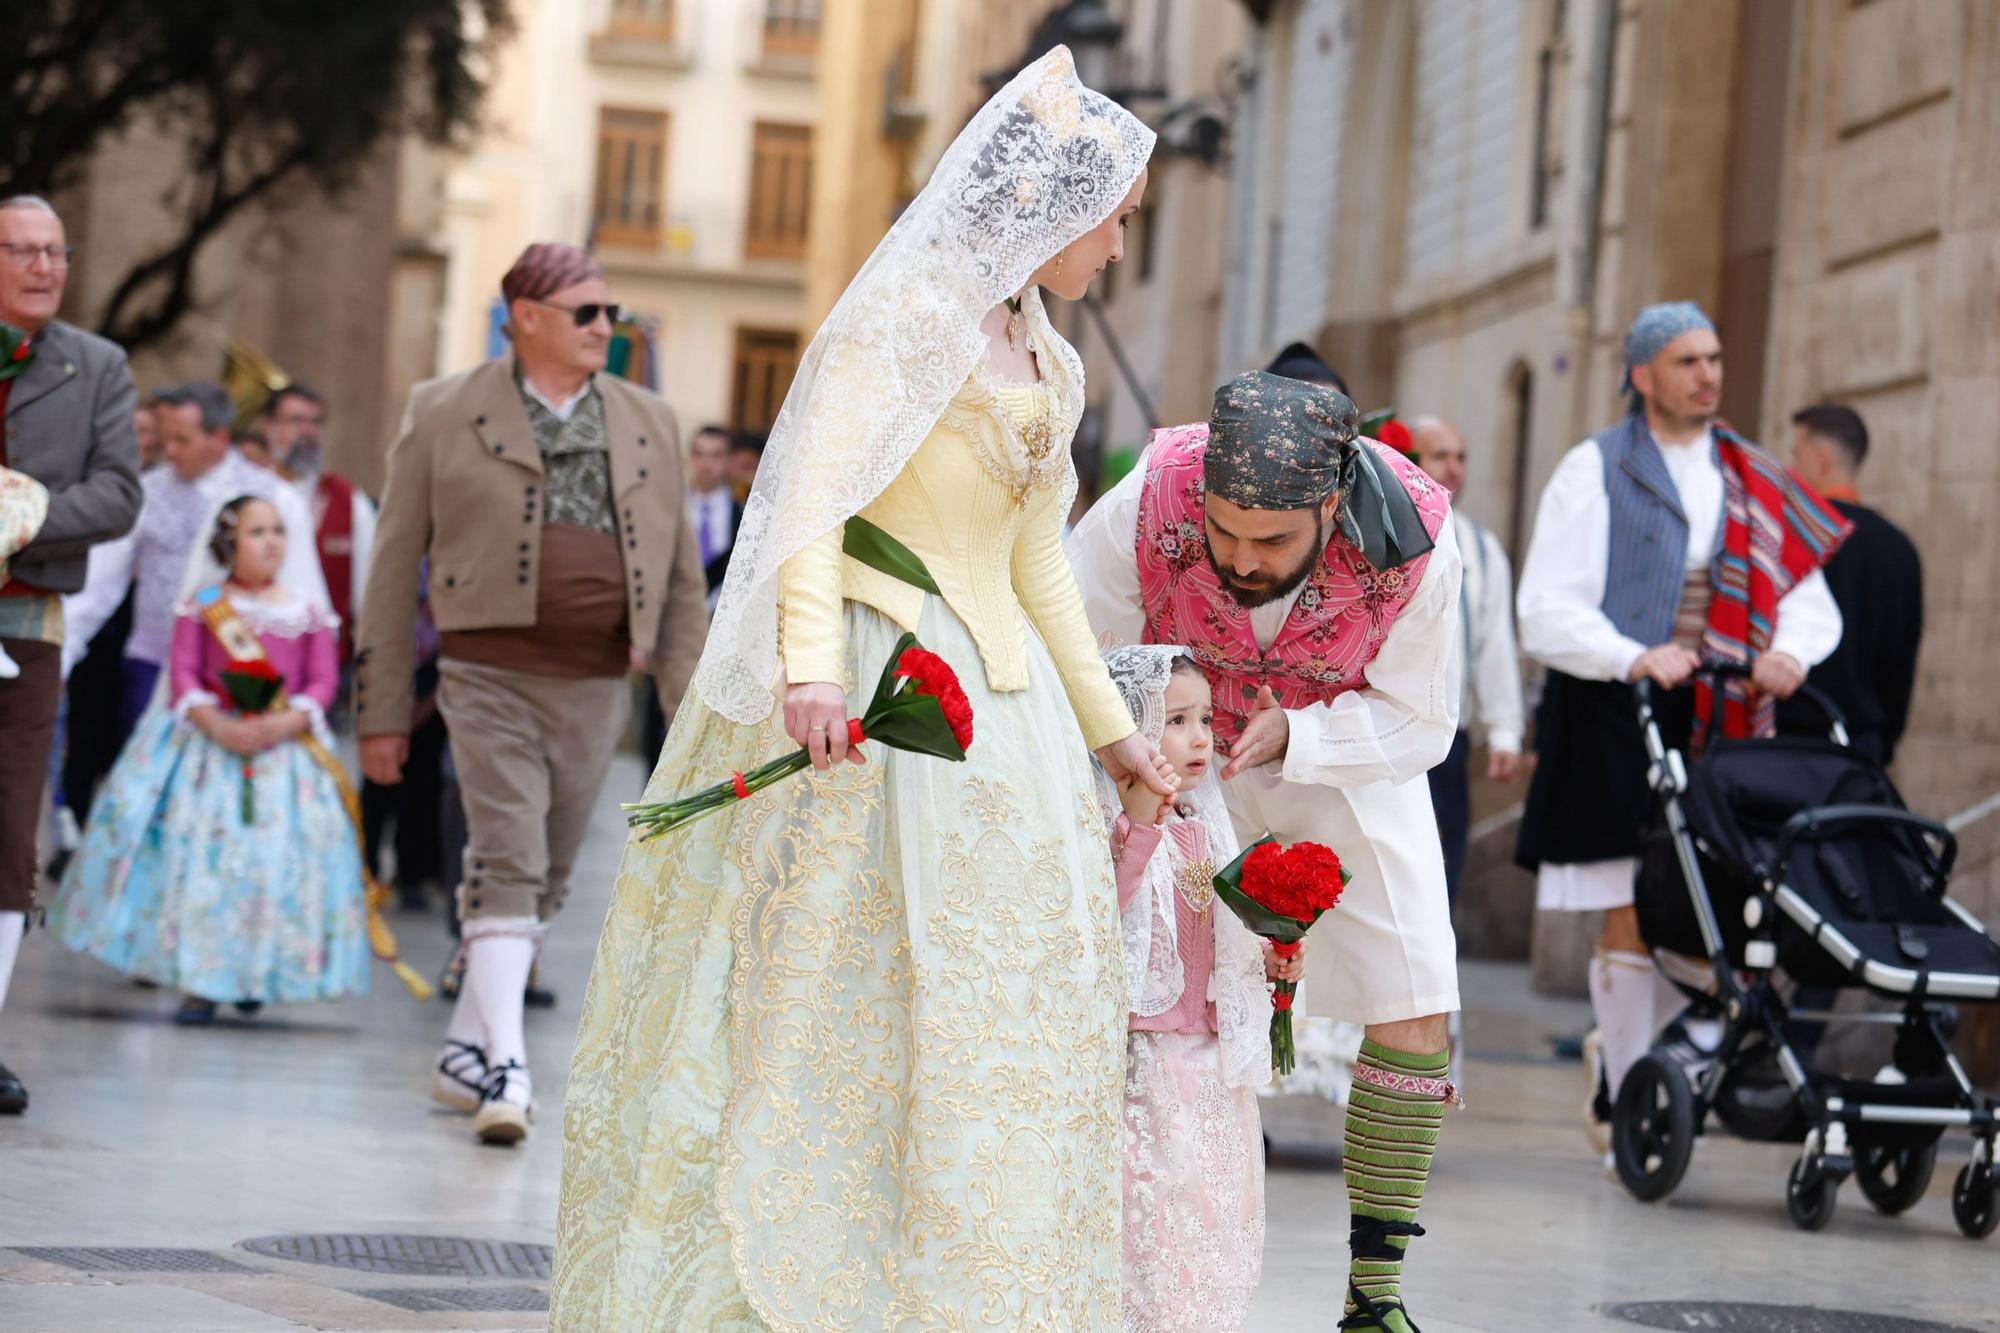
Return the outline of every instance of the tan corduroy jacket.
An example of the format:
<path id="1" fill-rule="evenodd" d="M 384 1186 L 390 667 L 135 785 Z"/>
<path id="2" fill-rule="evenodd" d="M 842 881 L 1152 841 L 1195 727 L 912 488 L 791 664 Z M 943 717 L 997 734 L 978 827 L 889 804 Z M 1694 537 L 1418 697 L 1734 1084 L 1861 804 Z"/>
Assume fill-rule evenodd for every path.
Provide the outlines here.
<path id="1" fill-rule="evenodd" d="M 398 438 L 390 450 L 371 563 L 357 630 L 355 705 L 360 736 L 407 734 L 411 726 L 412 680 L 421 561 L 429 555 L 429 598 L 440 631 L 528 627 L 535 622 L 542 525 L 542 462 L 509 355 L 460 374 L 426 382 L 413 389 Z M 706 586 L 695 534 L 685 519 L 685 463 L 673 413 L 655 394 L 608 374 L 596 376 L 608 435 L 613 507 L 623 551 L 628 615 L 635 643 L 650 655 L 662 705 L 671 717 L 690 679 L 707 631 Z"/>

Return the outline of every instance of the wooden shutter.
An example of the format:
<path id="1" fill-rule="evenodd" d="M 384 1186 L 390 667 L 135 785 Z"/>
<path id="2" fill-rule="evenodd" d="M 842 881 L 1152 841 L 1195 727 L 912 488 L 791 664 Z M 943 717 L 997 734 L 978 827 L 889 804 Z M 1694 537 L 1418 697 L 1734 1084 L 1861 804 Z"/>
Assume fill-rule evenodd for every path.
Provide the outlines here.
<path id="1" fill-rule="evenodd" d="M 754 125 L 753 159 L 745 245 L 746 256 L 753 258 L 802 258 L 806 248 L 812 160 L 812 129 L 808 126 L 759 122 Z"/>
<path id="2" fill-rule="evenodd" d="M 766 0 L 763 27 L 763 50 L 766 58 L 810 58 L 816 55 L 819 35 L 819 0 Z"/>
<path id="3" fill-rule="evenodd" d="M 611 36 L 671 43 L 674 36 L 675 0 L 612 0 L 608 31 Z"/>
<path id="4" fill-rule="evenodd" d="M 731 417 L 732 430 L 767 433 L 775 419 L 796 371 L 800 355 L 799 338 L 795 331 L 746 328 L 736 330 Z"/>
<path id="5" fill-rule="evenodd" d="M 603 245 L 652 249 L 660 248 L 663 221 L 667 118 L 662 112 L 607 108 L 600 109 L 594 212 L 598 241 Z"/>

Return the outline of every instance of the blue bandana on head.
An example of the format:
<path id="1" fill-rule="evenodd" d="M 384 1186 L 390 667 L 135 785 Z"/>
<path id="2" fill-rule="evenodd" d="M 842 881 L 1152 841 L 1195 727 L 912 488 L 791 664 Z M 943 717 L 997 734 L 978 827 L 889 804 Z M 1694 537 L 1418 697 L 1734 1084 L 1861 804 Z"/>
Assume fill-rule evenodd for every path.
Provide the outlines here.
<path id="1" fill-rule="evenodd" d="M 1697 330 L 1715 331 L 1713 323 L 1695 302 L 1686 301 L 1650 305 L 1643 309 L 1635 319 L 1626 336 L 1624 347 L 1625 376 L 1620 391 L 1628 393 L 1635 392 L 1630 373 L 1634 367 L 1649 363 L 1669 344 L 1686 333 Z"/>

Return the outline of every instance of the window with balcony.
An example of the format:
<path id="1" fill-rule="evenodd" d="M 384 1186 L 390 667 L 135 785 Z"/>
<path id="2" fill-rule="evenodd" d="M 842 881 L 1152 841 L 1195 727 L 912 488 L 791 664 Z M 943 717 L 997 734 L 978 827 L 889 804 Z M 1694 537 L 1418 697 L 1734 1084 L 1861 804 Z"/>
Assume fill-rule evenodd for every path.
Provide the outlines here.
<path id="1" fill-rule="evenodd" d="M 675 39 L 676 0 L 612 0 L 606 31 L 611 37 L 670 43 Z"/>
<path id="2" fill-rule="evenodd" d="M 606 246 L 658 249 L 661 243 L 664 201 L 667 118 L 665 113 L 604 107 L 600 112 L 593 214 L 598 242 Z"/>
<path id="3" fill-rule="evenodd" d="M 820 22 L 820 0 L 765 0 L 762 30 L 762 49 L 766 59 L 810 59 L 817 53 Z"/>
<path id="4" fill-rule="evenodd" d="M 796 259 L 804 256 L 807 238 L 812 158 L 812 129 L 808 126 L 759 122 L 754 126 L 753 155 L 745 244 L 745 256 L 755 259 Z"/>
<path id="5" fill-rule="evenodd" d="M 777 415 L 797 369 L 800 351 L 797 331 L 741 327 L 736 332 L 730 426 L 738 432 L 768 432 Z"/>

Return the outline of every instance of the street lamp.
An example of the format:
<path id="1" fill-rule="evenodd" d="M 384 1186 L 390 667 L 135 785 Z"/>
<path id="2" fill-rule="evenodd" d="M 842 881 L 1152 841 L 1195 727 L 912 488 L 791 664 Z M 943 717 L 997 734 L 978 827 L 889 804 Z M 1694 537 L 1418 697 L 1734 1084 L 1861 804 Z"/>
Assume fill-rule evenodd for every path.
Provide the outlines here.
<path id="1" fill-rule="evenodd" d="M 1069 0 L 1043 18 L 1033 31 L 1021 63 L 1024 68 L 1058 45 L 1069 45 L 1080 81 L 1117 99 L 1111 88 L 1115 57 L 1124 34 L 1124 25 L 1101 0 Z"/>

